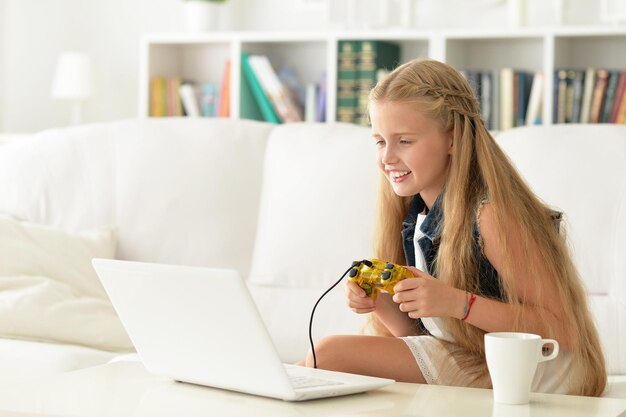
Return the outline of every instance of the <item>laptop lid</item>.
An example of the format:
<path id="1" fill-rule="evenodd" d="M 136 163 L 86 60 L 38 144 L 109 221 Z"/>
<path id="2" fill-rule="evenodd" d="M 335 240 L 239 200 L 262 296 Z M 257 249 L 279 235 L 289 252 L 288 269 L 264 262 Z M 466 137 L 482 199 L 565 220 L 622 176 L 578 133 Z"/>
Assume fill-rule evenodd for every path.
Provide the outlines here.
<path id="1" fill-rule="evenodd" d="M 94 259 L 92 263 L 115 309 L 146 368 L 153 373 L 167 376 L 176 380 L 276 398 L 293 399 L 297 397 L 259 313 L 243 280 L 235 270 L 158 264 L 101 259 Z"/>

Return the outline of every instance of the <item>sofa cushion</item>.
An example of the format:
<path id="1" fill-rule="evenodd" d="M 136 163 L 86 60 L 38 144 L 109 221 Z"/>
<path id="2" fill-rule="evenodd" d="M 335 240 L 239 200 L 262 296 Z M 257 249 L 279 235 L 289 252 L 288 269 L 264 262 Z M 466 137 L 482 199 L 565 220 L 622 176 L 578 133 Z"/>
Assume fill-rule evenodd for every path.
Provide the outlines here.
<path id="1" fill-rule="evenodd" d="M 615 226 L 623 223 L 626 210 L 620 207 L 625 204 L 626 180 L 626 126 L 600 125 L 558 125 L 546 127 L 528 127 L 512 129 L 498 136 L 498 142 L 509 155 L 531 187 L 545 202 L 565 213 L 565 221 L 575 260 L 589 292 L 595 294 L 607 294 L 614 289 L 617 280 L 624 281 L 625 276 L 615 277 L 617 263 L 626 251 L 626 246 L 613 247 L 620 232 Z M 590 137 L 597 141 L 597 146 L 591 146 Z M 626 243 L 622 238 L 621 244 Z"/>
<path id="2" fill-rule="evenodd" d="M 0 305 L 0 336 L 14 338 L 77 344 L 111 350 L 132 350 L 132 345 L 90 264 L 92 257 L 113 258 L 116 244 L 114 229 L 108 228 L 78 233 L 68 233 L 54 228 L 16 220 L 0 214 Z"/>
<path id="3" fill-rule="evenodd" d="M 262 166 L 267 137 L 273 125 L 259 122 L 222 119 L 169 118 L 165 120 L 151 119 L 138 124 L 117 141 L 115 182 L 116 190 L 116 224 L 119 229 L 118 258 L 123 259 L 188 265 L 237 268 L 244 276 L 248 273 L 254 240 L 259 202 Z"/>
<path id="4" fill-rule="evenodd" d="M 55 226 L 68 231 L 78 231 L 106 224 L 117 225 L 119 232 L 118 258 L 125 259 L 194 265 L 234 267 L 246 275 L 249 270 L 259 205 L 262 167 L 267 138 L 274 125 L 253 121 L 205 118 L 164 118 L 166 119 L 126 120 L 43 131 L 26 138 L 1 146 L 0 159 L 0 211 L 25 220 Z"/>
<path id="5" fill-rule="evenodd" d="M 48 343 L 43 343 L 32 341 L 4 339 L 0 339 L 0 373 L 3 377 L 3 382 L 8 382 L 12 384 L 23 381 L 39 381 L 43 378 L 57 374 L 106 363 L 119 354 L 75 345 Z"/>
<path id="6" fill-rule="evenodd" d="M 44 131 L 18 141 L 2 146 L 0 156 L 0 212 L 22 219 L 37 223 L 51 225 L 67 231 L 76 231 L 94 228 L 104 224 L 115 225 L 114 204 L 115 200 L 113 176 L 115 165 L 115 138 L 123 137 L 130 127 L 135 125 L 137 121 L 120 121 Z"/>
<path id="7" fill-rule="evenodd" d="M 626 126 L 602 125 L 563 125 L 515 128 L 502 133 L 496 139 L 510 157 L 533 190 L 548 204 L 564 212 L 566 229 L 573 256 L 590 297 L 590 306 L 597 323 L 607 360 L 609 372 L 613 374 L 626 374 L 626 335 L 623 331 L 626 324 L 626 264 L 623 257 L 626 252 L 626 158 Z"/>
<path id="8" fill-rule="evenodd" d="M 311 314 L 313 306 L 323 292 L 320 288 L 298 288 L 275 286 L 266 286 L 248 282 L 248 287 L 266 325 L 269 333 L 283 362 L 292 363 L 304 359 L 310 347 L 308 333 Z M 364 316 L 355 314 L 346 307 L 344 294 L 339 288 L 330 293 L 321 301 L 316 310 L 312 326 L 312 335 L 314 340 L 318 340 L 324 336 L 335 334 L 360 334 L 364 324 Z"/>
<path id="9" fill-rule="evenodd" d="M 369 129 L 347 124 L 289 124 L 276 127 L 270 136 L 265 157 L 262 192 L 257 235 L 249 281 L 259 285 L 301 288 L 324 288 L 336 281 L 355 259 L 371 258 L 372 254 L 373 228 L 378 177 L 375 162 L 375 148 Z"/>

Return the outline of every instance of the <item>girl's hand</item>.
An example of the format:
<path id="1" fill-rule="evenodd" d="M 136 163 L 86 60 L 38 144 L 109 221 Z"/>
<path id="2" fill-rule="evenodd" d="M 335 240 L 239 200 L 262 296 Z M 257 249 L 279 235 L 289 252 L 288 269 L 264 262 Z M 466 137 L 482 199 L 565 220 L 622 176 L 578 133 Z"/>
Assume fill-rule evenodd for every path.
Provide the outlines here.
<path id="1" fill-rule="evenodd" d="M 360 314 L 368 313 L 372 312 L 376 310 L 376 306 L 375 302 L 372 298 L 368 297 L 365 291 L 355 283 L 350 281 L 347 281 L 344 287 L 345 290 L 346 302 L 349 308 L 354 312 Z"/>
<path id="2" fill-rule="evenodd" d="M 413 267 L 407 267 L 416 277 L 404 279 L 394 286 L 394 290 L 393 301 L 399 304 L 400 310 L 408 314 L 408 316 L 414 319 L 424 317 L 451 317 L 462 318 L 466 300 L 466 292 L 450 286 L 436 279 L 428 274 Z"/>

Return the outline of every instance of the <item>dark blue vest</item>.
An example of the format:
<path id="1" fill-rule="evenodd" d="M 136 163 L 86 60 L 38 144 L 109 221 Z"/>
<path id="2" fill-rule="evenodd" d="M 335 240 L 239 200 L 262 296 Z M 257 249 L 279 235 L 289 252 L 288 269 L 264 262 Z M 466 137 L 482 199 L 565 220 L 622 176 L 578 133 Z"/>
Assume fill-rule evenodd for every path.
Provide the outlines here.
<path id="1" fill-rule="evenodd" d="M 408 213 L 403 223 L 402 237 L 403 241 L 403 246 L 407 264 L 411 266 L 416 266 L 415 255 L 414 238 L 417 215 L 427 210 L 427 214 L 419 229 L 424 234 L 418 241 L 426 262 L 429 274 L 434 276 L 434 264 L 439 248 L 442 223 L 441 194 L 430 209 L 427 209 L 423 200 L 419 194 L 413 198 Z M 499 277 L 497 272 L 480 249 L 478 225 L 475 220 L 473 229 L 474 229 L 473 249 L 478 267 L 480 295 L 500 300 L 504 299 Z M 421 330 L 426 331 L 419 319 L 418 324 Z"/>

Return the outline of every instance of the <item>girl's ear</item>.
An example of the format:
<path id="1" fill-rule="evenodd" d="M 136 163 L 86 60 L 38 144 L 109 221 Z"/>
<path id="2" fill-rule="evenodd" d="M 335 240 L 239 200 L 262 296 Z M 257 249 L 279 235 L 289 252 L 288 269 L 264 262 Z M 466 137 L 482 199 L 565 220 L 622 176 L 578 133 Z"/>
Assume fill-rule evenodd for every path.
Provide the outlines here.
<path id="1" fill-rule="evenodd" d="M 451 132 L 449 133 L 448 134 L 448 141 L 449 143 L 448 154 L 451 155 L 453 154 L 453 142 L 454 144 L 452 132 Z"/>

